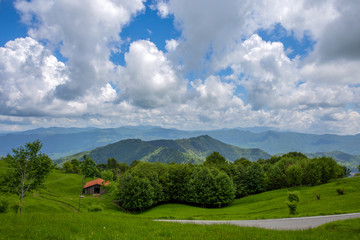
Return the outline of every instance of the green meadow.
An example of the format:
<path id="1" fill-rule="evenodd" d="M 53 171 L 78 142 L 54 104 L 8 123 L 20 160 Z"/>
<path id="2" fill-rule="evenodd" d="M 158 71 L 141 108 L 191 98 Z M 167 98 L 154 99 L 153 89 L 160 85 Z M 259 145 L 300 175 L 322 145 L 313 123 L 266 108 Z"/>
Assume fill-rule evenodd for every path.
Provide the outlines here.
<path id="1" fill-rule="evenodd" d="M 286 204 L 287 192 L 297 190 L 300 194 L 300 201 L 297 216 L 306 216 L 360 212 L 360 177 L 347 178 L 334 180 L 327 184 L 311 187 L 299 187 L 272 191 L 237 199 L 229 207 L 208 209 L 179 204 L 165 204 L 156 206 L 142 213 L 132 214 L 124 212 L 113 202 L 110 194 L 105 194 L 100 197 L 87 196 L 81 199 L 81 213 L 77 212 L 81 187 L 80 177 L 75 174 L 67 174 L 58 170 L 54 170 L 47 179 L 45 188 L 30 194 L 24 199 L 24 207 L 22 217 L 13 213 L 0 214 L 0 239 L 360 239 L 360 219 L 355 219 L 330 223 L 314 229 L 299 231 L 280 231 L 222 225 L 203 226 L 199 225 L 157 222 L 151 221 L 158 218 L 169 219 L 208 219 L 214 220 L 237 219 L 262 219 L 290 217 Z M 103 212 L 88 212 L 88 208 L 94 204 L 103 206 Z M 344 195 L 338 195 L 336 189 L 340 187 L 344 187 L 345 191 Z M 0 160 L 0 174 L 6 170 L 4 163 Z M 316 199 L 316 194 L 320 194 L 320 200 Z M 0 197 L 10 197 L 6 194 Z M 10 198 L 15 199 L 15 195 Z"/>

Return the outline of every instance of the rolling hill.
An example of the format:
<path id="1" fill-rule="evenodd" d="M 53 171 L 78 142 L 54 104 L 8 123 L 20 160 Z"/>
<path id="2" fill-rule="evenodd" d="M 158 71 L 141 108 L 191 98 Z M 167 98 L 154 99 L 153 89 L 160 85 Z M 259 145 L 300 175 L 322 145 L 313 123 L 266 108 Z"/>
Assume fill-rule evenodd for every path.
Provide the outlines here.
<path id="1" fill-rule="evenodd" d="M 31 141 L 38 139 L 43 143 L 42 151 L 47 154 L 53 159 L 57 159 L 77 153 L 86 152 L 96 148 L 122 140 L 129 139 L 140 139 L 143 141 L 148 141 L 160 139 L 181 139 L 194 137 L 202 135 L 207 135 L 224 143 L 236 146 L 242 148 L 259 148 L 272 155 L 281 153 L 285 153 L 293 151 L 314 154 L 328 153 L 341 152 L 345 154 L 340 154 L 330 155 L 342 164 L 346 165 L 350 163 L 353 170 L 360 162 L 359 157 L 353 155 L 360 155 L 360 134 L 356 135 L 334 135 L 328 134 L 322 135 L 271 131 L 267 129 L 226 129 L 207 131 L 185 131 L 174 129 L 168 129 L 151 126 L 141 126 L 137 127 L 126 127 L 102 129 L 96 128 L 41 128 L 23 132 L 9 133 L 0 135 L 0 156 L 11 152 L 12 149 Z M 169 155 L 169 150 L 159 150 L 156 154 Z M 172 151 L 172 154 L 179 155 L 183 156 L 184 153 Z M 139 159 L 137 155 L 134 155 L 135 159 Z M 151 160 L 151 156 L 147 157 Z"/>
<path id="2" fill-rule="evenodd" d="M 98 163 L 106 163 L 108 158 L 114 158 L 121 162 L 129 164 L 134 160 L 139 160 L 151 162 L 157 162 L 169 163 L 174 162 L 178 163 L 189 162 L 198 163 L 204 161 L 209 154 L 216 151 L 223 155 L 228 160 L 233 161 L 241 157 L 244 157 L 250 160 L 255 161 L 261 158 L 266 159 L 270 157 L 269 154 L 259 149 L 243 149 L 238 147 L 223 143 L 209 136 L 206 135 L 187 139 L 171 140 L 163 140 L 145 141 L 138 139 L 132 139 L 122 140 L 115 143 L 100 147 L 90 151 L 76 154 L 57 160 L 58 164 L 59 163 L 75 158 L 79 159 L 85 154 L 86 154 Z"/>

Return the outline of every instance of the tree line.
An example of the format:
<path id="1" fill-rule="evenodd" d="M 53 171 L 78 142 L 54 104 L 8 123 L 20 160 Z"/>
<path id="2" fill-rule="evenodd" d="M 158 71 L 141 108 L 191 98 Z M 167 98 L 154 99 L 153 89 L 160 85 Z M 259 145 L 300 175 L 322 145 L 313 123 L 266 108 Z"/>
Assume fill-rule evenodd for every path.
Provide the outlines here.
<path id="1" fill-rule="evenodd" d="M 199 165 L 174 163 L 170 164 L 134 161 L 130 166 L 121 165 L 114 159 L 109 159 L 107 164 L 97 166 L 118 173 L 112 177 L 118 184 L 114 195 L 124 209 L 131 211 L 141 211 L 157 204 L 170 202 L 183 203 L 205 207 L 220 207 L 230 204 L 235 198 L 239 198 L 249 195 L 282 188 L 306 185 L 314 185 L 326 183 L 331 179 L 343 177 L 349 174 L 349 170 L 345 167 L 338 165 L 334 159 L 329 157 L 309 158 L 301 153 L 293 152 L 279 156 L 274 156 L 267 160 L 263 159 L 253 162 L 243 158 L 230 162 L 217 152 L 213 152 L 206 159 L 204 163 Z"/>

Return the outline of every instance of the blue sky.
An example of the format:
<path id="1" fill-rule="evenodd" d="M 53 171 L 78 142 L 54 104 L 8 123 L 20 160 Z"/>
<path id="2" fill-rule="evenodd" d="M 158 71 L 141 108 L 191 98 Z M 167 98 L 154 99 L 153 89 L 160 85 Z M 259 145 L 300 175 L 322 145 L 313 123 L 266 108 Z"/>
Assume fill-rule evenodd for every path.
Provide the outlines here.
<path id="1" fill-rule="evenodd" d="M 269 1 L 225 0 L 221 2 L 214 0 L 155 0 L 151 1 L 139 0 L 126 1 L 110 0 L 79 1 L 73 2 L 62 0 L 0 0 L 0 132 L 18 131 L 41 127 L 112 127 L 130 125 L 152 125 L 183 129 L 213 129 L 243 127 L 269 127 L 281 130 L 316 133 L 356 134 L 360 132 L 360 37 L 359 16 L 360 4 L 356 2 L 335 0 L 318 2 L 309 1 Z"/>

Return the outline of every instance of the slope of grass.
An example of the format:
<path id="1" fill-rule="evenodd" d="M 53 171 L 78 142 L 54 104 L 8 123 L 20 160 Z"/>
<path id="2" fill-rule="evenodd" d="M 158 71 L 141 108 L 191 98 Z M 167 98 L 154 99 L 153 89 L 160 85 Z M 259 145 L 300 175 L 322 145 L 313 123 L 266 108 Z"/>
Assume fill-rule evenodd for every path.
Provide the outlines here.
<path id="1" fill-rule="evenodd" d="M 166 204 L 157 206 L 138 215 L 147 218 L 160 218 L 183 219 L 205 219 L 209 220 L 234 219 L 254 219 L 277 218 L 291 217 L 286 204 L 287 196 L 287 192 L 296 190 L 300 192 L 300 201 L 298 207 L 298 213 L 295 217 L 304 216 L 324 215 L 356 212 L 360 212 L 360 177 L 347 178 L 335 180 L 327 184 L 311 187 L 300 187 L 276 190 L 250 196 L 236 200 L 230 205 L 226 207 L 218 209 L 208 209 L 179 204 Z M 345 195 L 338 195 L 336 191 L 337 187 L 344 187 L 345 191 Z M 317 201 L 316 194 L 320 194 L 320 200 Z"/>

